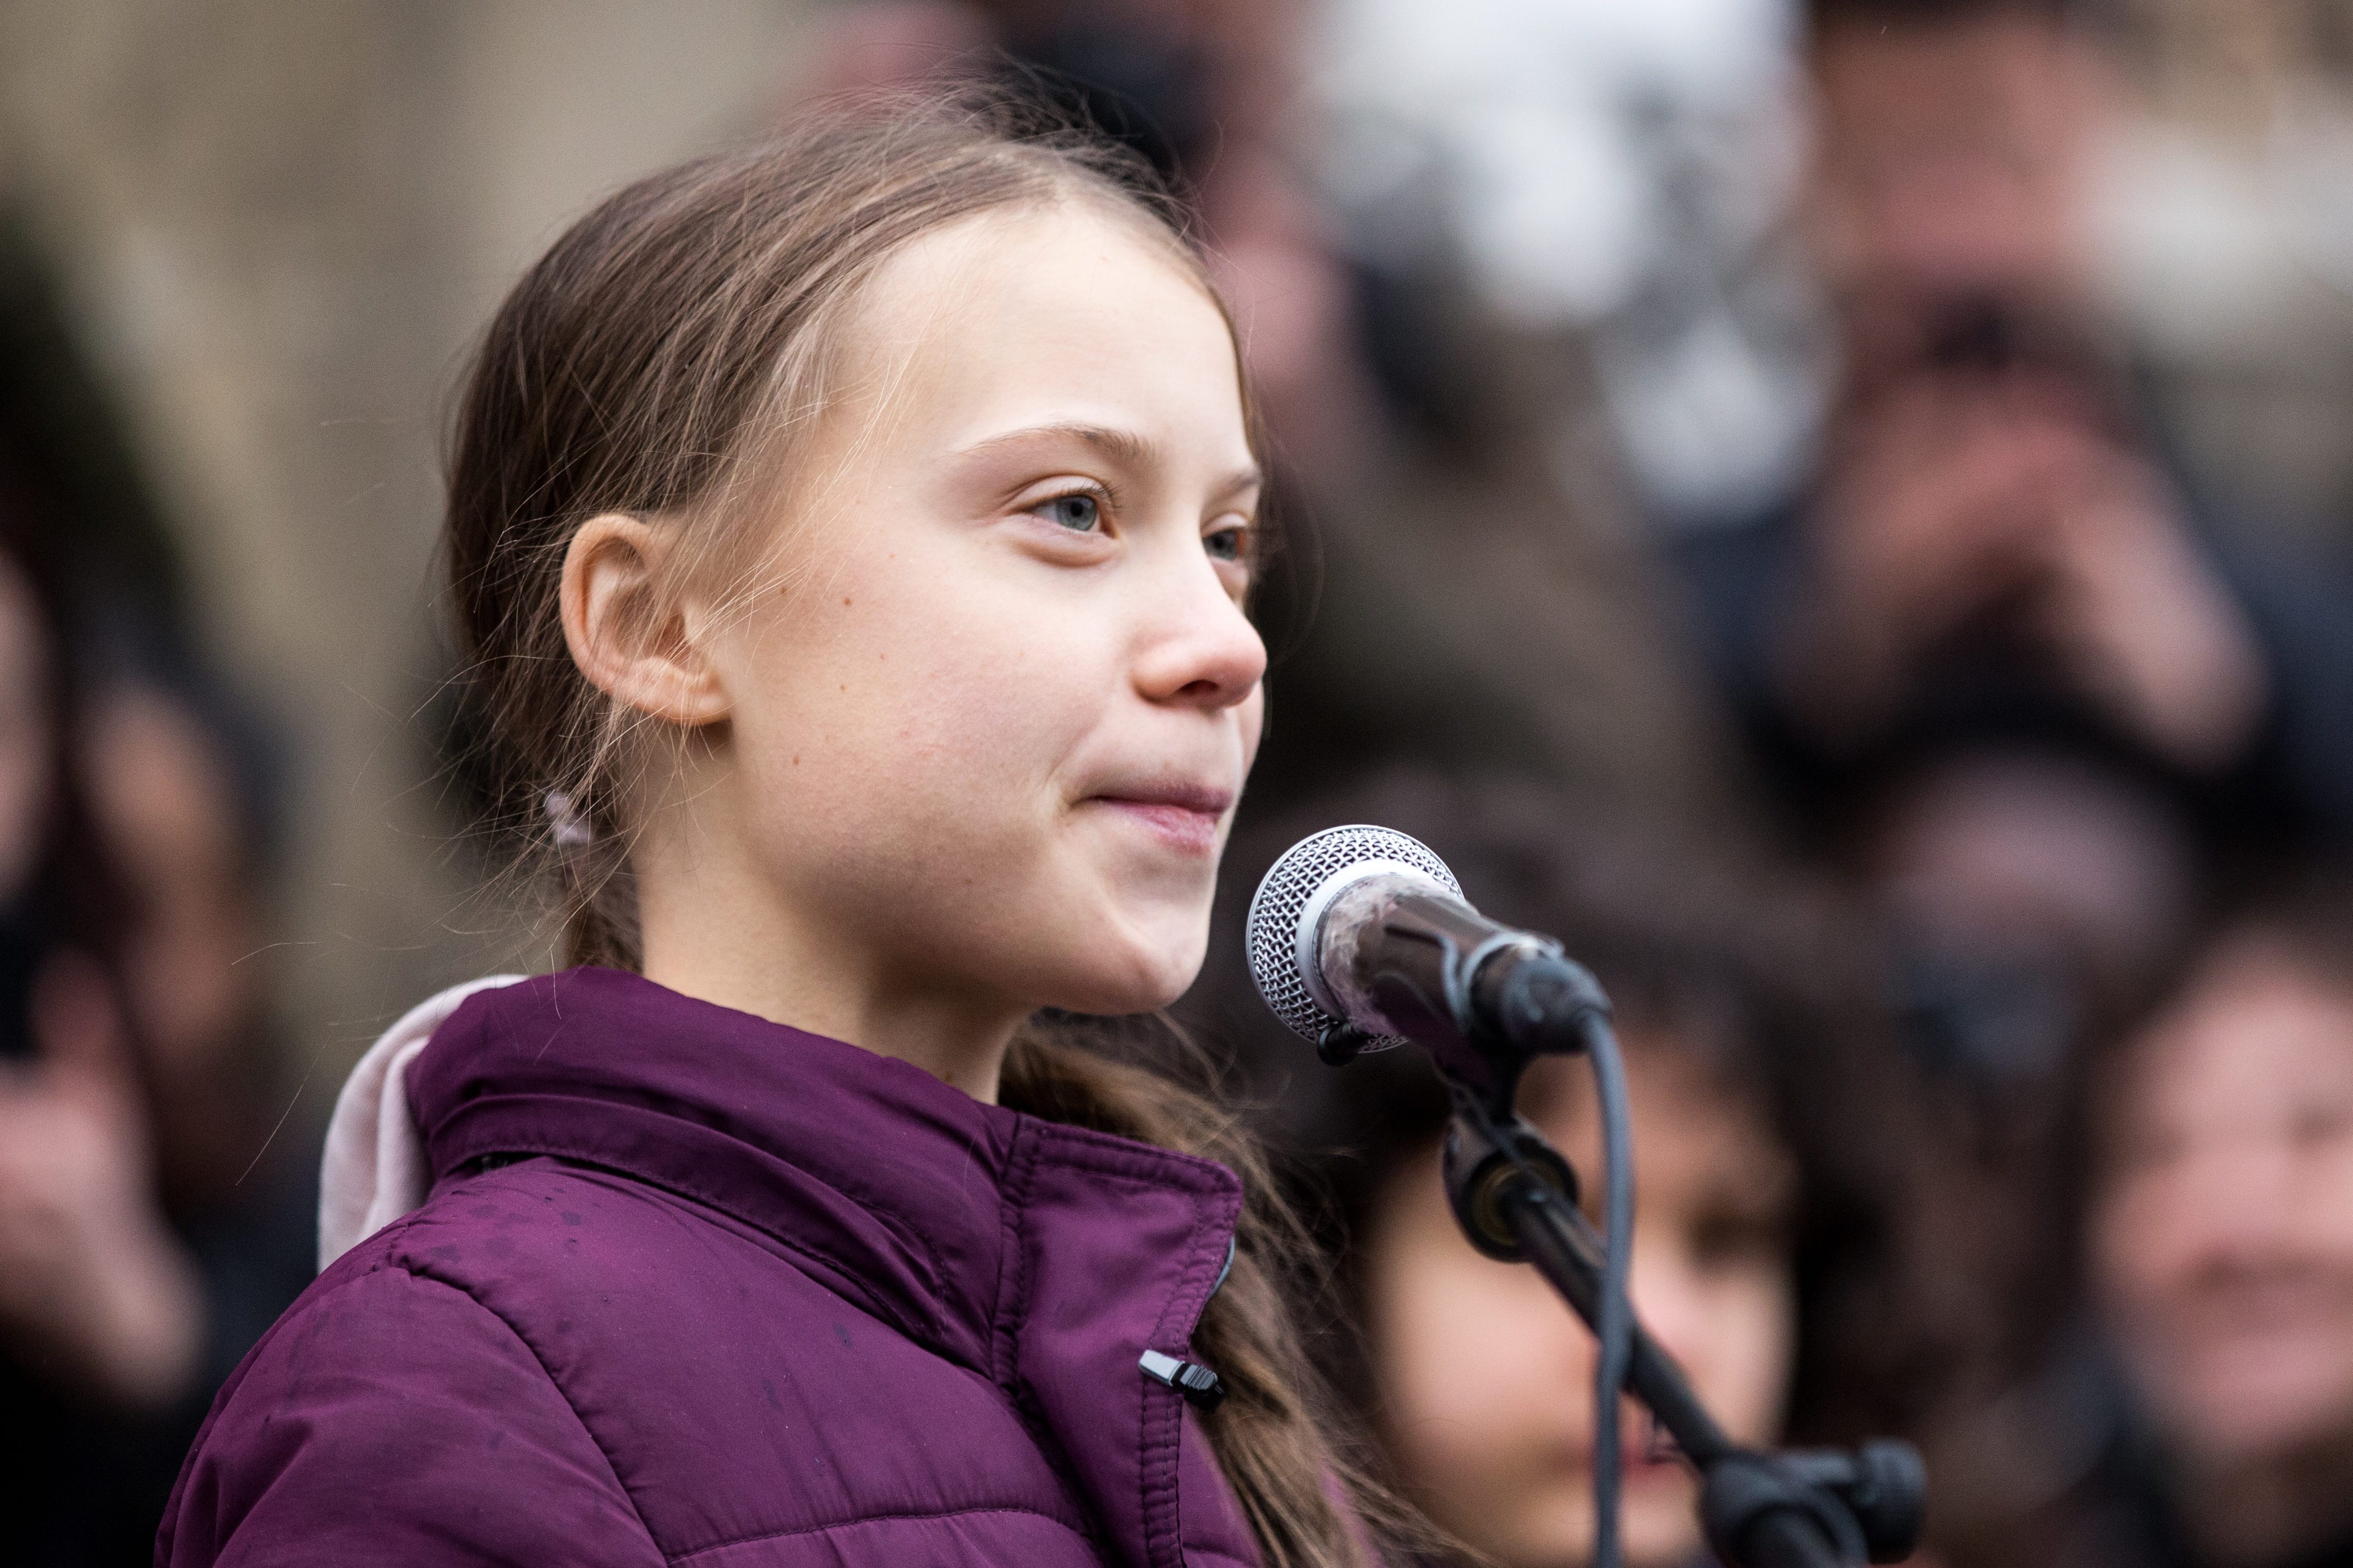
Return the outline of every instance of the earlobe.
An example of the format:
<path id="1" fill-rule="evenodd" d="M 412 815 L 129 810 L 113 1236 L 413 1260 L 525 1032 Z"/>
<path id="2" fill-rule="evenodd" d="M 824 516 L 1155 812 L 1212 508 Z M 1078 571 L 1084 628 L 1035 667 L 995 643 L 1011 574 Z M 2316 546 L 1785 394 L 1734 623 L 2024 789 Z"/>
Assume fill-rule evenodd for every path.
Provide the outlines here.
<path id="1" fill-rule="evenodd" d="M 685 607 L 662 589 L 661 571 L 673 541 L 671 527 L 610 512 L 589 520 L 575 531 L 567 547 L 561 580 L 561 616 L 567 647 L 575 664 L 591 684 L 623 704 L 660 720 L 685 727 L 699 727 L 728 718 L 730 704 L 714 666 L 694 637 Z"/>

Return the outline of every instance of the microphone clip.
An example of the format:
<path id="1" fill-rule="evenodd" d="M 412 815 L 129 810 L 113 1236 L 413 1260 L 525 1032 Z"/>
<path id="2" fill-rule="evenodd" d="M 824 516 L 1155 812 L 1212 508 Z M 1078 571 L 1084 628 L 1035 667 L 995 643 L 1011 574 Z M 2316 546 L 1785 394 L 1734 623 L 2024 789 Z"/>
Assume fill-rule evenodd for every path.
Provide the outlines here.
<path id="1" fill-rule="evenodd" d="M 1523 1262 L 1528 1258 L 1511 1209 L 1532 1183 L 1547 1190 L 1554 1200 L 1574 1211 L 1579 1200 L 1579 1184 L 1573 1167 L 1535 1128 L 1515 1113 L 1493 1120 L 1476 1099 L 1457 1093 L 1456 1114 L 1451 1118 L 1441 1147 L 1441 1166 L 1446 1197 L 1462 1232 L 1479 1252 L 1502 1262 Z"/>
<path id="2" fill-rule="evenodd" d="M 1325 1026 L 1319 1032 L 1314 1043 L 1318 1057 L 1327 1067 L 1345 1067 L 1373 1044 L 1376 1038 L 1352 1023 L 1341 1021 Z"/>

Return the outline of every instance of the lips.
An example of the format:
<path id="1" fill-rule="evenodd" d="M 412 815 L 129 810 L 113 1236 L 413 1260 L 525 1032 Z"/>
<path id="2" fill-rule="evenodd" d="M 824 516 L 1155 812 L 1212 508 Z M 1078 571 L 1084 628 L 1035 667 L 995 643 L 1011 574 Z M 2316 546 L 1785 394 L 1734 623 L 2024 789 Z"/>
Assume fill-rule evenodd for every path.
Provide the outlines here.
<path id="1" fill-rule="evenodd" d="M 1119 787 L 1090 796 L 1085 804 L 1103 808 L 1169 847 L 1189 854 L 1214 851 L 1221 822 L 1236 798 L 1233 790 L 1189 781 L 1165 781 Z"/>

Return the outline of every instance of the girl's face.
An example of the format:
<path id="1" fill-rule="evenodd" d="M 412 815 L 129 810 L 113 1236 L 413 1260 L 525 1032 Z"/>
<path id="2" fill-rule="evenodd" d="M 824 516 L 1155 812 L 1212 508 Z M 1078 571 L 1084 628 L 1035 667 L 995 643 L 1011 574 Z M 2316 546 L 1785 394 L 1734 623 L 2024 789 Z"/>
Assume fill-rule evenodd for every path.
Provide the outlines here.
<path id="1" fill-rule="evenodd" d="M 1591 1335 L 1532 1268 L 1484 1259 L 1461 1237 L 1445 1202 L 1434 1150 L 1396 1176 L 1367 1242 L 1367 1306 L 1383 1429 L 1407 1489 L 1440 1525 L 1507 1568 L 1583 1564 L 1592 1547 L 1591 1396 L 1595 1355 Z M 1713 1081 L 1688 1051 L 1628 1036 L 1638 1199 L 1630 1298 L 1642 1321 L 1683 1367 L 1700 1397 L 1737 1440 L 1768 1442 L 1778 1426 L 1794 1350 L 1790 1226 L 1796 1167 L 1747 1104 Z M 1620 1421 L 1627 1447 L 1621 1515 L 1626 1562 L 1641 1568 L 1672 1568 L 1699 1552 L 1695 1482 L 1681 1463 L 1651 1454 L 1648 1418 L 1630 1402 Z M 1601 1166 L 1592 1100 L 1581 1079 L 1537 1121 L 1599 1194 Z"/>
<path id="2" fill-rule="evenodd" d="M 1077 203 L 967 219 L 914 243 L 889 261 L 860 296 L 841 403 L 778 538 L 786 584 L 722 623 L 711 657 L 728 702 L 723 743 L 732 756 L 693 810 L 711 860 L 747 866 L 802 944 L 871 970 L 873 982 L 965 998 L 976 1007 L 1124 1013 L 1162 1005 L 1188 985 L 1203 953 L 1216 864 L 1260 737 L 1265 649 L 1242 611 L 1260 489 L 1228 324 L 1198 284 L 1134 221 Z"/>
<path id="3" fill-rule="evenodd" d="M 2353 1433 L 2353 981 L 2316 974 L 2311 964 L 2257 937 L 2226 947 L 2184 998 L 2130 1047 L 2118 1084 L 2093 1223 L 2094 1276 L 2141 1393 L 2176 1448 L 2200 1463 L 2226 1467 L 2275 1458 Z"/>

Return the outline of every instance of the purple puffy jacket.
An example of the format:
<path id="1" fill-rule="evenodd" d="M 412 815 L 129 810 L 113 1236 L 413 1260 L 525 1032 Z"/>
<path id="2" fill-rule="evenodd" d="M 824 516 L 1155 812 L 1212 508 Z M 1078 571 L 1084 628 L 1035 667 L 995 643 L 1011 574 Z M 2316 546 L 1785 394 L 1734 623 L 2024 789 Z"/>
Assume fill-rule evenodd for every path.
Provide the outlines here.
<path id="1" fill-rule="evenodd" d="M 258 1564 L 935 1564 L 1256 1563 L 1255 1546 L 1183 1397 L 1139 1369 L 1146 1350 L 1178 1358 L 1228 1258 L 1240 1189 L 1222 1166 L 976 1102 L 912 1066 L 672 993 L 632 974 L 583 969 L 475 995 L 441 1027 L 407 1075 L 436 1179 L 429 1202 L 337 1259 L 259 1344 L 225 1387 L 181 1475 L 158 1540 L 158 1565 Z"/>

